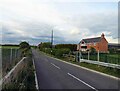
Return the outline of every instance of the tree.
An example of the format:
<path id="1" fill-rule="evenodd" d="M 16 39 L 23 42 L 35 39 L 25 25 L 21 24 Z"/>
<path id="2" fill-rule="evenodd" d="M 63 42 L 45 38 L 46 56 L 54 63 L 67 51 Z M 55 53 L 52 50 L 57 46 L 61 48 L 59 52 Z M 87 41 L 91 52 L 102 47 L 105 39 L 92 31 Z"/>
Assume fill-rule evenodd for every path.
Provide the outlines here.
<path id="1" fill-rule="evenodd" d="M 76 51 L 77 47 L 77 45 L 75 44 L 58 44 L 54 46 L 56 47 L 54 48 L 59 49 L 64 48 L 68 48 L 72 51 Z"/>
<path id="2" fill-rule="evenodd" d="M 27 42 L 23 41 L 25 42 L 21 42 L 19 45 L 20 48 L 22 52 L 22 56 L 24 56 L 31 55 L 30 50 L 30 46 Z"/>
<path id="3" fill-rule="evenodd" d="M 40 49 L 45 48 L 50 48 L 51 47 L 51 43 L 50 42 L 46 42 L 42 43 L 42 41 L 39 45 L 39 47 Z"/>
<path id="4" fill-rule="evenodd" d="M 24 48 L 29 49 L 30 49 L 30 45 L 26 42 L 24 42 L 26 41 L 22 42 L 19 44 L 21 50 L 22 49 L 26 49 Z"/>

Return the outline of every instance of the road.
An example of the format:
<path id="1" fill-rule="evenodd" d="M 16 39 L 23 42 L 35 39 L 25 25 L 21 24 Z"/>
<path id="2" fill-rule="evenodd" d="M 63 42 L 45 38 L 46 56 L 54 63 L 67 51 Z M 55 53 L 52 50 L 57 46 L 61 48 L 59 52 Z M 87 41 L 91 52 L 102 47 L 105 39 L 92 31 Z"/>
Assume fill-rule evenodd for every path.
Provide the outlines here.
<path id="1" fill-rule="evenodd" d="M 57 60 L 53 58 L 49 57 L 44 54 L 39 52 L 36 50 L 32 50 L 33 54 L 33 57 L 35 61 L 35 65 L 36 71 L 38 82 L 39 89 L 82 89 L 80 90 L 86 89 L 98 91 L 101 89 L 118 89 L 119 88 L 118 84 L 118 80 L 110 77 L 106 76 L 93 72 L 77 67 L 63 62 Z M 110 90 L 112 91 L 114 90 Z"/>

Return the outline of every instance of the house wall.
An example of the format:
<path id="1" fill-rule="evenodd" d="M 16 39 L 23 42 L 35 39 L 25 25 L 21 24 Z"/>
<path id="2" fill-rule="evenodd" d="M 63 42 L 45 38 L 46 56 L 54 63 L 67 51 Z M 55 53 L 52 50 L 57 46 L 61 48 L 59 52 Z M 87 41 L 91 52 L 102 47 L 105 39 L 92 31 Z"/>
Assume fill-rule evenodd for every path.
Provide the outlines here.
<path id="1" fill-rule="evenodd" d="M 88 44 L 87 43 L 87 47 L 89 50 L 92 46 L 93 47 L 97 50 L 96 51 L 100 50 L 98 51 L 103 52 L 108 52 L 108 43 L 105 38 L 102 38 L 101 41 L 95 44 L 94 43 Z"/>
<path id="2" fill-rule="evenodd" d="M 96 43 L 90 43 L 86 44 L 88 50 L 89 49 L 92 47 L 96 49 L 97 52 L 99 50 L 101 52 L 108 52 L 108 43 L 106 39 L 105 38 L 101 38 L 101 41 Z M 78 44 L 77 46 L 77 50 L 79 50 L 79 46 L 81 49 L 81 44 Z"/>
<path id="3" fill-rule="evenodd" d="M 99 48 L 100 52 L 108 52 L 108 43 L 105 38 L 102 38 L 101 42 L 99 44 Z"/>
<path id="4" fill-rule="evenodd" d="M 92 47 L 96 49 L 97 51 L 98 49 L 98 43 L 90 43 L 88 44 L 87 45 L 87 49 L 90 49 Z"/>

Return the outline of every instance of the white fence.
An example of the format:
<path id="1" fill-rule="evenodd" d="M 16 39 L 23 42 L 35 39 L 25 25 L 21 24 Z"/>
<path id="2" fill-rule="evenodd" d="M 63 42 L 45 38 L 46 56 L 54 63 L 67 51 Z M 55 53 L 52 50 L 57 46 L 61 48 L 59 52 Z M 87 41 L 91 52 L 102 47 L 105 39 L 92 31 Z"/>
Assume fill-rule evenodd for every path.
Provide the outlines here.
<path id="1" fill-rule="evenodd" d="M 120 65 L 116 64 L 107 63 L 98 61 L 88 60 L 84 59 L 80 59 L 80 62 L 84 62 L 88 63 L 95 64 L 107 67 L 115 68 L 120 69 Z"/>

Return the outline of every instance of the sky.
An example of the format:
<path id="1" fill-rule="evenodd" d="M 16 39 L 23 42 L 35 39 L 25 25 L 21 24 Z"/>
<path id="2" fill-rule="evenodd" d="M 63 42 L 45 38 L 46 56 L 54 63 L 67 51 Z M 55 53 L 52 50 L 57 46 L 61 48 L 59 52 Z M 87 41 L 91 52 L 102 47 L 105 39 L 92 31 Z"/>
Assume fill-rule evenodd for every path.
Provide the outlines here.
<path id="1" fill-rule="evenodd" d="M 51 33 L 53 29 L 54 35 L 54 44 L 64 43 L 78 44 L 81 39 L 89 38 L 94 37 L 100 37 L 102 33 L 104 33 L 106 38 L 109 43 L 118 43 L 118 1 L 116 0 L 91 0 L 91 2 L 88 0 L 0 0 L 0 28 L 0 40 L 1 38 L 0 44 L 18 44 L 22 41 L 26 41 L 30 43 L 31 44 L 37 45 L 41 42 L 50 42 L 51 38 Z"/>

